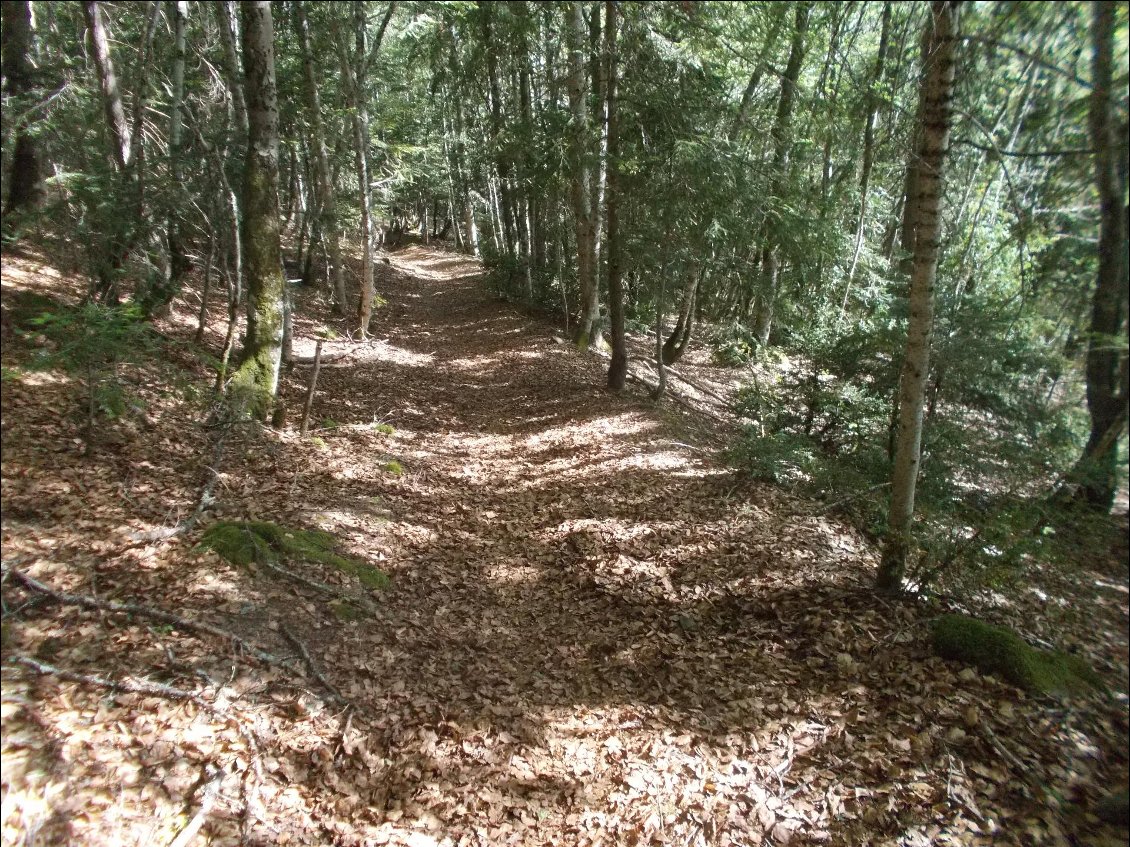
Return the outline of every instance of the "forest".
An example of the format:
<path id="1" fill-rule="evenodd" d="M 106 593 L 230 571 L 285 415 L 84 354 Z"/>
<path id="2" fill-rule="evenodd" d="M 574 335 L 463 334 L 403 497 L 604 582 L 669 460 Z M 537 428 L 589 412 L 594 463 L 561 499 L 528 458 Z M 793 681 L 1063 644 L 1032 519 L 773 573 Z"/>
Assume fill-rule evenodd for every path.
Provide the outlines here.
<path id="1" fill-rule="evenodd" d="M 1124 2 L 709 0 L 4 0 L 2 7 L 2 410 L 0 846 L 31 845 L 789 845 L 1125 845 L 1130 825 L 1130 502 L 1127 477 L 1130 410 L 1130 7 Z"/>

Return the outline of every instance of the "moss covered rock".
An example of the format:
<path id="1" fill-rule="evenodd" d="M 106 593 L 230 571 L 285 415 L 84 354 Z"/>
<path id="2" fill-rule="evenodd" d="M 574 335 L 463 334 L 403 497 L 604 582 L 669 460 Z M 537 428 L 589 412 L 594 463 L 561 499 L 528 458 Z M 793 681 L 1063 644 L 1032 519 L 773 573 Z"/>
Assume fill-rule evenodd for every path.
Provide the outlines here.
<path id="1" fill-rule="evenodd" d="M 282 560 L 311 561 L 330 566 L 357 577 L 366 588 L 376 589 L 387 587 L 388 579 L 386 574 L 362 561 L 336 553 L 336 540 L 331 534 L 321 531 L 290 528 L 266 521 L 220 521 L 208 528 L 201 539 L 200 546 L 213 550 L 231 563 L 245 567 L 260 562 L 274 563 Z"/>
<path id="2" fill-rule="evenodd" d="M 983 672 L 997 675 L 1028 692 L 1039 694 L 1072 694 L 1103 687 L 1101 679 L 1081 658 L 1067 654 L 1042 650 L 1030 646 L 1016 633 L 1008 629 L 991 625 L 969 616 L 953 614 L 940 617 L 932 624 L 933 648 L 942 657 L 971 665 Z"/>

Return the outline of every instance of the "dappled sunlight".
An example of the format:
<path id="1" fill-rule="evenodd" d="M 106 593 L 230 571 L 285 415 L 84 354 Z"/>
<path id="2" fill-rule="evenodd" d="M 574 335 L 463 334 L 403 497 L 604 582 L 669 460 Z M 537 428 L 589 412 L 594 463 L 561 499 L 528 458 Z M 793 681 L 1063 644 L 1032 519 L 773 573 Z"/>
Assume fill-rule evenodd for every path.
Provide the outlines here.
<path id="1" fill-rule="evenodd" d="M 231 721 L 182 703 L 5 673 L 5 715 L 43 746 L 45 729 L 64 741 L 72 772 L 90 786 L 97 772 L 121 780 L 122 827 L 100 829 L 129 844 L 143 837 L 126 828 L 128 805 L 147 810 L 161 842 L 173 841 L 207 762 L 252 760 L 240 728 L 262 729 L 262 813 L 275 839 L 331 841 L 344 831 L 367 843 L 454 844 L 472 821 L 487 821 L 488 840 L 544 831 L 565 844 L 599 833 L 607 843 L 723 843 L 726 833 L 758 831 L 770 843 L 860 844 L 859 831 L 922 844 L 959 839 L 975 824 L 986 839 L 1016 823 L 998 815 L 1013 799 L 984 800 L 1017 779 L 994 751 L 990 726 L 1028 762 L 1062 754 L 1062 774 L 1049 780 L 1060 793 L 1110 770 L 1093 728 L 1078 713 L 1045 720 L 1040 708 L 991 677 L 961 677 L 929 653 L 927 631 L 916 608 L 872 596 L 875 546 L 816 505 L 734 473 L 716 458 L 683 406 L 651 401 L 637 384 L 615 394 L 604 389 L 604 361 L 553 341 L 553 334 L 463 280 L 463 258 L 413 246 L 395 254 L 388 306 L 375 314 L 371 343 L 326 340 L 310 433 L 237 427 L 217 468 L 215 499 L 195 529 L 166 543 L 137 544 L 131 533 L 173 527 L 195 508 L 210 433 L 155 403 L 143 455 L 115 443 L 90 459 L 69 440 L 50 406 L 32 418 L 30 401 L 71 390 L 54 371 L 32 391 L 21 369 L 13 394 L 38 437 L 13 455 L 5 420 L 5 557 L 60 590 L 157 605 L 244 637 L 287 665 L 256 664 L 225 641 L 140 617 L 76 609 L 74 634 L 59 638 L 50 603 L 22 615 L 12 648 L 86 673 L 116 655 L 118 677 L 187 686 L 231 710 Z M 235 566 L 198 547 L 199 531 L 219 519 L 263 520 L 331 533 L 336 551 L 386 573 L 390 587 L 367 589 L 355 574 L 309 561 L 280 561 L 293 579 L 261 565 Z M 74 796 L 112 822 L 118 800 L 51 777 L 53 764 L 24 758 L 4 756 L 5 779 L 19 767 L 26 783 L 6 795 L 5 822 L 50 814 Z M 316 334 L 341 325 L 320 304 L 294 341 L 300 366 L 282 378 L 288 409 L 302 409 Z M 227 771 L 214 826 L 230 826 L 240 818 L 242 764 Z M 1089 571 L 1078 578 L 1103 590 L 1093 614 L 1124 614 L 1126 588 Z M 42 722 L 27 721 L 17 698 L 36 701 Z M 55 467 L 34 466 L 32 449 L 51 449 Z M 182 313 L 170 330 L 190 336 L 195 321 Z M 724 381 L 705 364 L 682 364 L 705 371 L 704 386 Z M 1045 604 L 1071 593 L 1039 585 Z M 350 703 L 336 706 L 316 673 Z"/>
<path id="2" fill-rule="evenodd" d="M 394 345 L 385 340 L 376 340 L 371 342 L 369 348 L 366 352 L 365 358 L 407 367 L 418 368 L 431 366 L 435 360 L 435 355 L 418 353 L 405 348 Z"/>

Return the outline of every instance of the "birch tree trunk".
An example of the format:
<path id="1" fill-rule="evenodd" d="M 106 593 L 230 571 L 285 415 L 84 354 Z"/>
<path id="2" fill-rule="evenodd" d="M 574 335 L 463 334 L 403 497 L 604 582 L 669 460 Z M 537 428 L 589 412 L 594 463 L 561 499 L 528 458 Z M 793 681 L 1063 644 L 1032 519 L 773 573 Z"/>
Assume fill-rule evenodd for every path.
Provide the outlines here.
<path id="1" fill-rule="evenodd" d="M 294 2 L 296 33 L 298 37 L 303 67 L 304 92 L 311 124 L 311 133 L 315 156 L 315 171 L 317 182 L 318 215 L 322 231 L 327 239 L 331 270 L 335 313 L 341 315 L 347 313 L 347 300 L 342 265 L 339 230 L 336 219 L 335 187 L 327 149 L 318 82 L 313 64 L 313 53 L 310 41 L 309 23 L 302 0 Z"/>
<path id="2" fill-rule="evenodd" d="M 248 145 L 244 163 L 243 249 L 248 291 L 247 339 L 240 367 L 234 376 L 233 395 L 237 404 L 261 421 L 270 417 L 277 393 L 283 336 L 285 282 L 282 264 L 279 211 L 278 111 L 274 64 L 272 13 L 269 0 L 241 3 L 242 42 L 245 73 L 245 95 L 248 117 Z"/>
<path id="3" fill-rule="evenodd" d="M 946 0 L 935 0 L 929 22 L 924 59 L 925 71 L 920 92 L 920 142 L 917 173 L 918 197 L 916 208 L 913 267 L 910 284 L 908 333 L 899 391 L 899 422 L 895 453 L 888 527 L 877 577 L 877 589 L 893 593 L 901 588 L 911 541 L 916 485 L 919 472 L 924 400 L 929 369 L 935 282 L 939 250 L 944 161 L 949 141 L 955 71 L 955 47 L 958 37 L 957 3 Z"/>

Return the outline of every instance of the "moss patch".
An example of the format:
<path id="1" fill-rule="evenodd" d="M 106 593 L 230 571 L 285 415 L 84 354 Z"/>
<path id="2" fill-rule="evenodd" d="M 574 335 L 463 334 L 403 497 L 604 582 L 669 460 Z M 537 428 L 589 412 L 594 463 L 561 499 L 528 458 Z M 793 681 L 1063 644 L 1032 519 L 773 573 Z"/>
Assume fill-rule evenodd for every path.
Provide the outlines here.
<path id="1" fill-rule="evenodd" d="M 276 562 L 280 560 L 312 561 L 333 567 L 356 577 L 368 588 L 377 589 L 386 587 L 389 581 L 386 574 L 360 560 L 340 555 L 335 550 L 337 541 L 331 534 L 316 530 L 295 529 L 264 521 L 221 521 L 208 528 L 201 540 L 200 546 L 213 550 L 232 563 L 245 567 L 260 561 Z"/>
<path id="2" fill-rule="evenodd" d="M 932 632 L 934 649 L 942 657 L 972 665 L 983 672 L 996 674 L 1026 691 L 1039 694 L 1074 694 L 1104 687 L 1101 679 L 1081 658 L 1067 654 L 1040 650 L 1029 645 L 1018 635 L 1009 629 L 993 626 L 971 617 L 955 614 L 942 616 L 933 623 Z"/>
<path id="3" fill-rule="evenodd" d="M 385 462 L 382 467 L 387 472 L 395 476 L 399 476 L 403 474 L 403 467 L 397 460 L 390 460 L 392 461 Z"/>

